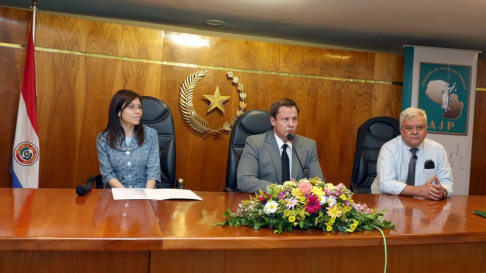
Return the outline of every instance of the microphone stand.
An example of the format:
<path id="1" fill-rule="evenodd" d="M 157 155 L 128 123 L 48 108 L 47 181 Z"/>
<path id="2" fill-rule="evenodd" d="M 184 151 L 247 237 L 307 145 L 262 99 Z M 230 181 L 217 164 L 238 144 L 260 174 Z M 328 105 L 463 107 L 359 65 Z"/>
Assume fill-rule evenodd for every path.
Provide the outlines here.
<path id="1" fill-rule="evenodd" d="M 293 145 L 292 145 L 292 149 L 296 155 L 297 158 L 302 170 L 304 174 L 304 178 L 307 179 L 308 179 L 308 174 L 309 170 L 308 168 L 304 168 L 298 155 L 298 154 L 295 149 Z M 293 144 L 293 136 L 292 134 L 288 134 L 287 137 L 288 140 Z"/>

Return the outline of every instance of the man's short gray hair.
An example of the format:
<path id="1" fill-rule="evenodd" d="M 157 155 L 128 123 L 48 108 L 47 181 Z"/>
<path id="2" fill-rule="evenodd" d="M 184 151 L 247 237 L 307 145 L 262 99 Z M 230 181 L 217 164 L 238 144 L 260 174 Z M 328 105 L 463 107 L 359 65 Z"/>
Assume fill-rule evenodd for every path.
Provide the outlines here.
<path id="1" fill-rule="evenodd" d="M 409 119 L 421 115 L 419 116 L 423 116 L 425 120 L 425 125 L 427 128 L 427 118 L 426 113 L 424 110 L 417 108 L 413 107 L 409 107 L 401 112 L 400 117 L 399 124 L 400 122 L 400 128 L 402 128 L 403 122 L 403 121 L 405 118 Z"/>

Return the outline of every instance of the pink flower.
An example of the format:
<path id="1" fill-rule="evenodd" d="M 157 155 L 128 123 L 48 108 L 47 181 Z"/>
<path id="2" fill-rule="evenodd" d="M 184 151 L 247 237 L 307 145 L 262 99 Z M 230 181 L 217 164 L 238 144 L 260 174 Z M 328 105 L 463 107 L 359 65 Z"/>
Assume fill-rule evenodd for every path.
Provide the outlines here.
<path id="1" fill-rule="evenodd" d="M 312 189 L 312 185 L 308 182 L 302 182 L 304 183 L 300 183 L 299 182 L 298 187 L 302 193 L 306 194 L 310 194 Z"/>
<path id="2" fill-rule="evenodd" d="M 306 211 L 311 214 L 312 214 L 319 211 L 321 208 L 321 206 L 318 197 L 314 195 L 312 195 L 308 197 L 308 203 L 306 207 Z"/>
<path id="3" fill-rule="evenodd" d="M 324 191 L 327 196 L 331 195 L 331 191 L 327 188 L 325 188 Z"/>

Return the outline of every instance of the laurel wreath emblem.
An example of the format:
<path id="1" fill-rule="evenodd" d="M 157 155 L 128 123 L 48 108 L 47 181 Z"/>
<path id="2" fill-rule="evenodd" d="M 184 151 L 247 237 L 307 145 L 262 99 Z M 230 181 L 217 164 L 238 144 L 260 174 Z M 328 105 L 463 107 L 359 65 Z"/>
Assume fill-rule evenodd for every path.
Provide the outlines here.
<path id="1" fill-rule="evenodd" d="M 198 115 L 194 109 L 193 100 L 193 95 L 194 89 L 199 80 L 203 78 L 207 74 L 207 70 L 203 71 L 200 71 L 190 74 L 183 82 L 180 92 L 180 107 L 183 118 L 192 129 L 202 134 L 207 135 L 211 134 L 218 135 L 231 130 L 234 123 L 237 118 L 246 111 L 247 104 L 246 99 L 247 95 L 244 91 L 244 85 L 240 83 L 238 77 L 234 76 L 232 72 L 227 72 L 227 76 L 233 83 L 236 87 L 239 94 L 239 106 L 234 117 L 232 117 L 230 121 L 225 122 L 219 129 L 210 129 L 208 123 L 205 119 Z"/>

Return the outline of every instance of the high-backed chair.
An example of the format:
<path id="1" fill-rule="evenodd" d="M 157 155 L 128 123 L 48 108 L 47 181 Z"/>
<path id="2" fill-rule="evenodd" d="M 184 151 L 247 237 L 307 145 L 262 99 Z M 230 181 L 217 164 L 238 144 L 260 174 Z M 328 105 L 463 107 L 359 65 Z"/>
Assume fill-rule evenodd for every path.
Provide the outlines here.
<path id="1" fill-rule="evenodd" d="M 159 145 L 159 152 L 161 171 L 161 179 L 160 183 L 156 183 L 156 188 L 173 188 L 175 183 L 176 161 L 176 152 L 175 133 L 173 116 L 171 111 L 167 104 L 156 98 L 148 96 L 142 96 L 141 101 L 144 109 L 141 121 L 143 124 L 156 130 L 158 135 Z"/>
<path id="2" fill-rule="evenodd" d="M 166 103 L 156 98 L 147 96 L 141 96 L 141 101 L 144 109 L 141 120 L 142 123 L 147 126 L 153 128 L 157 131 L 159 144 L 159 154 L 161 170 L 161 181 L 156 183 L 156 188 L 173 188 L 175 183 L 176 159 L 176 149 L 174 124 L 172 112 Z M 88 178 L 87 182 L 96 183 L 97 188 L 102 188 L 101 175 L 95 175 Z M 182 187 L 182 185 L 177 185 L 177 187 Z"/>
<path id="3" fill-rule="evenodd" d="M 371 193 L 371 186 L 377 174 L 377 161 L 382 145 L 400 134 L 399 127 L 399 122 L 397 119 L 389 117 L 375 117 L 370 119 L 360 126 L 358 130 L 351 183 L 351 190 L 355 193 Z"/>
<path id="4" fill-rule="evenodd" d="M 267 111 L 261 110 L 250 110 L 241 115 L 235 122 L 233 126 L 230 138 L 228 155 L 225 188 L 223 191 L 228 192 L 237 191 L 237 171 L 239 162 L 244 149 L 246 138 L 251 135 L 264 133 L 273 128 L 270 121 L 270 115 Z"/>

